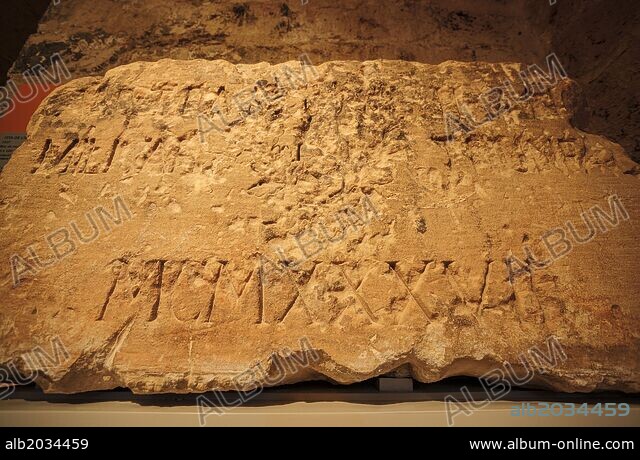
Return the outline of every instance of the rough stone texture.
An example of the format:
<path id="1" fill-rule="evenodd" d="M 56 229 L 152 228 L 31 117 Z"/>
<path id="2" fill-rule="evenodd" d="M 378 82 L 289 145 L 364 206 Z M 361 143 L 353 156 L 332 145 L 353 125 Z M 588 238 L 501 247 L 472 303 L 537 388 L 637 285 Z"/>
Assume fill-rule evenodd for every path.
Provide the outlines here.
<path id="1" fill-rule="evenodd" d="M 14 289 L 8 262 L 3 264 L 0 321 L 0 363 L 5 363 L 58 335 L 72 356 L 61 368 L 45 369 L 37 382 L 49 392 L 73 392 L 126 386 L 136 392 L 191 392 L 234 388 L 233 378 L 258 363 L 273 376 L 278 373 L 273 358 L 284 349 L 300 350 L 299 338 L 306 337 L 321 359 L 281 380 L 285 383 L 322 378 L 341 383 L 355 382 L 406 367 L 418 381 L 429 382 L 456 375 L 478 376 L 507 361 L 523 374 L 518 355 L 556 336 L 568 360 L 537 375 L 533 383 L 562 391 L 640 390 L 638 364 L 640 319 L 638 167 L 616 143 L 575 129 L 570 122 L 579 106 L 574 84 L 567 80 L 463 137 L 447 143 L 442 113 L 456 108 L 453 95 L 464 99 L 474 113 L 481 111 L 478 95 L 507 79 L 516 81 L 521 65 L 446 62 L 436 66 L 395 61 L 323 63 L 301 86 L 277 90 L 275 79 L 298 65 L 234 65 L 224 61 L 167 61 L 136 63 L 69 83 L 51 94 L 31 120 L 28 136 L 0 176 L 1 258 L 6 261 L 32 244 L 42 260 L 53 256 L 43 243 L 45 235 L 76 222 L 84 235 L 91 233 L 85 213 L 120 196 L 128 203 L 133 216 L 57 263 L 26 278 Z M 598 204 L 608 211 L 607 196 L 618 195 L 630 218 L 549 266 L 509 280 L 504 259 L 511 253 L 523 258 L 522 242 L 530 244 L 538 258 L 544 257 L 539 237 L 570 220 L 584 234 L 580 213 Z M 305 261 L 294 237 L 306 230 L 325 228 L 334 241 Z M 216 105 L 231 123 L 226 129 L 212 130 L 201 144 L 196 118 Z M 232 97 L 258 82 L 267 96 L 241 116 Z M 346 208 L 371 217 L 369 223 L 355 221 L 341 240 L 336 216 Z M 264 260 L 278 261 L 275 248 L 282 247 L 286 258 L 274 268 Z M 364 214 L 367 201 L 378 215 Z"/>
<path id="2" fill-rule="evenodd" d="M 523 0 L 507 5 L 500 1 L 476 2 L 464 1 L 411 1 L 369 0 L 340 3 L 330 0 L 314 0 L 303 6 L 299 1 L 282 2 L 263 0 L 249 2 L 188 0 L 105 0 L 99 3 L 83 0 L 68 0 L 50 8 L 37 33 L 31 36 L 11 72 L 15 78 L 36 63 L 47 64 L 50 53 L 59 52 L 68 60 L 69 69 L 75 77 L 102 74 L 112 67 L 138 61 L 154 61 L 162 58 L 185 59 L 223 59 L 234 63 L 285 62 L 307 52 L 315 63 L 334 60 L 399 59 L 438 63 L 447 60 L 508 61 L 519 55 L 519 62 L 528 62 L 532 56 L 543 59 L 547 39 L 531 40 L 536 23 L 522 20 L 528 13 Z"/>
<path id="3" fill-rule="evenodd" d="M 617 0 L 613 9 L 610 0 L 562 0 L 552 6 L 543 0 L 421 0 L 364 0 L 358 1 L 310 0 L 305 6 L 299 1 L 278 2 L 271 0 L 244 2 L 226 0 L 214 2 L 199 0 L 67 0 L 50 8 L 37 33 L 29 39 L 11 72 L 11 78 L 19 79 L 23 71 L 38 63 L 46 64 L 52 53 L 61 52 L 74 77 L 103 74 L 110 68 L 138 61 L 151 61 L 163 58 L 186 59 L 224 59 L 235 63 L 286 62 L 305 52 L 315 64 L 335 60 L 399 59 L 434 64 L 448 60 L 469 61 L 542 63 L 547 53 L 556 52 L 571 76 L 583 86 L 592 117 L 584 119 L 579 128 L 615 139 L 636 160 L 640 159 L 639 68 L 638 37 L 640 13 L 636 0 Z"/>

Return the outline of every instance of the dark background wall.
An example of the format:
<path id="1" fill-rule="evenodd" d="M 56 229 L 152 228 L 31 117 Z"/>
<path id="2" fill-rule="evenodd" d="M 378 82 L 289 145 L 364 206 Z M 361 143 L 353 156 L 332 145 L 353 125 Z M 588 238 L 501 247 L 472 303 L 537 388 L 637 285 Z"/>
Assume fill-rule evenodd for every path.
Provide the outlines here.
<path id="1" fill-rule="evenodd" d="M 2 0 L 0 8 L 0 45 L 0 86 L 6 84 L 6 76 L 9 69 L 17 57 L 28 36 L 36 31 L 38 23 L 50 2 L 50 0 Z"/>

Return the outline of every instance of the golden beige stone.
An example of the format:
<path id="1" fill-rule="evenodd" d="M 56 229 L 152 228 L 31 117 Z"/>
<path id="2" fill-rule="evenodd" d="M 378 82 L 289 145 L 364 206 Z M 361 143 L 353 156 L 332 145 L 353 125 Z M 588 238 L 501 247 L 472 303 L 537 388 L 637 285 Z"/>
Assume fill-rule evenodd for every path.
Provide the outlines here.
<path id="1" fill-rule="evenodd" d="M 509 80 L 521 95 L 520 64 L 448 63 L 432 65 L 395 61 L 333 62 L 310 68 L 297 63 L 236 65 L 223 61 L 162 61 L 121 66 L 100 77 L 81 78 L 58 89 L 48 97 L 30 122 L 28 137 L 0 175 L 1 274 L 0 363 L 7 363 L 58 336 L 71 357 L 60 366 L 42 370 L 37 383 L 49 392 L 74 392 L 125 387 L 137 392 L 195 392 L 237 388 L 238 376 L 259 365 L 274 384 L 320 379 L 349 384 L 406 367 L 422 383 L 458 375 L 479 376 L 508 362 L 522 374 L 521 354 L 555 336 L 567 359 L 536 374 L 530 383 L 564 391 L 620 390 L 638 391 L 639 314 L 638 167 L 615 142 L 574 129 L 571 121 L 581 107 L 574 84 L 566 79 L 463 133 L 445 129 L 445 118 L 464 107 L 476 122 L 486 115 L 480 96 Z M 541 238 L 560 227 L 573 248 L 543 268 L 534 266 L 550 256 Z M 526 272 L 514 274 L 506 268 L 510 255 L 525 260 L 525 245 L 535 254 Z M 611 214 L 613 202 L 624 207 L 615 224 L 597 218 L 597 206 Z M 587 211 L 596 231 L 588 243 L 575 241 L 589 232 L 581 218 Z M 280 369 L 278 356 L 289 364 L 315 354 L 306 365 Z M 258 385 L 249 379 L 243 389 Z"/>

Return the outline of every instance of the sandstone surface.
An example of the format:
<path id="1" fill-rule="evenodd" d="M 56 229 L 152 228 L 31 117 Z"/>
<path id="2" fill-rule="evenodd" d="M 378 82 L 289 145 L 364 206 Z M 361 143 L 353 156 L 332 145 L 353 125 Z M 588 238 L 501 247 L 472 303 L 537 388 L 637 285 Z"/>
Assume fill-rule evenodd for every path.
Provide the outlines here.
<path id="1" fill-rule="evenodd" d="M 103 74 L 111 68 L 138 61 L 153 61 L 164 58 L 183 59 L 222 59 L 235 63 L 286 62 L 306 53 L 315 64 L 337 60 L 355 60 L 396 59 L 436 64 L 449 60 L 495 62 L 543 63 L 547 54 L 556 53 L 572 78 L 581 84 L 588 102 L 585 108 L 591 115 L 580 123 L 579 128 L 616 140 L 637 161 L 640 157 L 640 119 L 639 104 L 640 56 L 638 52 L 640 11 L 635 0 L 617 0 L 613 9 L 609 0 L 563 0 L 551 4 L 538 0 L 365 0 L 336 2 L 332 0 L 289 1 L 255 0 L 248 2 L 224 0 L 214 2 L 203 0 L 65 0 L 49 8 L 36 33 L 30 37 L 12 68 L 9 77 L 19 82 L 24 72 L 39 64 L 47 67 L 53 53 L 60 53 L 74 78 Z"/>
<path id="2" fill-rule="evenodd" d="M 638 167 L 616 143 L 573 127 L 581 102 L 574 83 L 566 79 L 465 132 L 450 133 L 444 117 L 465 107 L 477 121 L 487 114 L 479 96 L 509 80 L 519 96 L 527 91 L 517 78 L 524 65 L 450 62 L 432 65 L 395 61 L 333 62 L 310 68 L 299 63 L 235 65 L 225 61 L 162 61 L 121 66 L 101 76 L 78 79 L 54 91 L 33 116 L 27 138 L 0 175 L 1 259 L 0 362 L 26 366 L 18 357 L 58 336 L 70 358 L 56 368 L 41 368 L 37 383 L 49 392 L 74 392 L 125 387 L 137 392 L 186 392 L 257 387 L 258 381 L 237 377 L 259 367 L 271 385 L 323 378 L 338 383 L 357 382 L 398 369 L 408 369 L 417 380 L 431 382 L 455 375 L 480 376 L 509 362 L 520 375 L 527 372 L 520 356 L 556 337 L 567 358 L 536 373 L 530 384 L 566 391 L 618 390 L 639 391 L 640 264 Z M 544 268 L 535 264 L 550 257 L 541 237 L 562 227 L 573 248 Z M 597 206 L 610 213 L 611 196 L 625 207 L 616 224 L 597 219 Z M 526 260 L 525 245 L 535 254 L 515 277 L 507 268 L 510 255 Z M 590 233 L 580 214 L 585 212 L 595 232 L 583 245 L 574 241 Z"/>

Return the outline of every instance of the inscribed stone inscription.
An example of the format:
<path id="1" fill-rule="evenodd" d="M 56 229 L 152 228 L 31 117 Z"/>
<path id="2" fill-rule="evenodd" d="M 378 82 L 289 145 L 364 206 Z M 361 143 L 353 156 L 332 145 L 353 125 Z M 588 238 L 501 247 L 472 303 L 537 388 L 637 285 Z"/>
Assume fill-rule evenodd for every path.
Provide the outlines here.
<path id="1" fill-rule="evenodd" d="M 317 379 L 351 383 L 407 367 L 418 380 L 429 382 L 456 375 L 479 376 L 507 361 L 522 375 L 521 354 L 555 336 L 568 359 L 536 375 L 532 383 L 570 392 L 603 389 L 638 391 L 638 259 L 638 167 L 616 143 L 574 129 L 570 121 L 577 107 L 574 84 L 566 80 L 448 142 L 443 113 L 457 113 L 461 102 L 477 120 L 485 110 L 479 96 L 509 80 L 521 94 L 520 65 L 446 63 L 436 66 L 394 61 L 334 62 L 312 68 L 298 63 L 235 65 L 222 61 L 166 61 L 137 63 L 111 70 L 105 77 L 82 78 L 55 91 L 34 115 L 27 138 L 0 176 L 2 283 L 0 321 L 0 362 L 6 362 L 58 336 L 72 357 L 60 367 L 42 370 L 38 383 L 50 392 L 70 392 L 126 387 L 136 392 L 192 392 L 235 388 L 236 377 L 257 364 L 276 375 L 275 357 L 289 349 L 301 360 L 303 342 L 320 358 L 287 373 L 278 383 Z M 597 206 L 612 213 L 611 203 L 623 205 L 627 217 L 607 224 L 592 237 L 580 214 Z M 562 226 L 572 249 L 544 267 L 535 264 L 550 257 L 542 236 Z M 527 264 L 526 269 L 510 276 L 506 261 L 511 254 Z"/>

